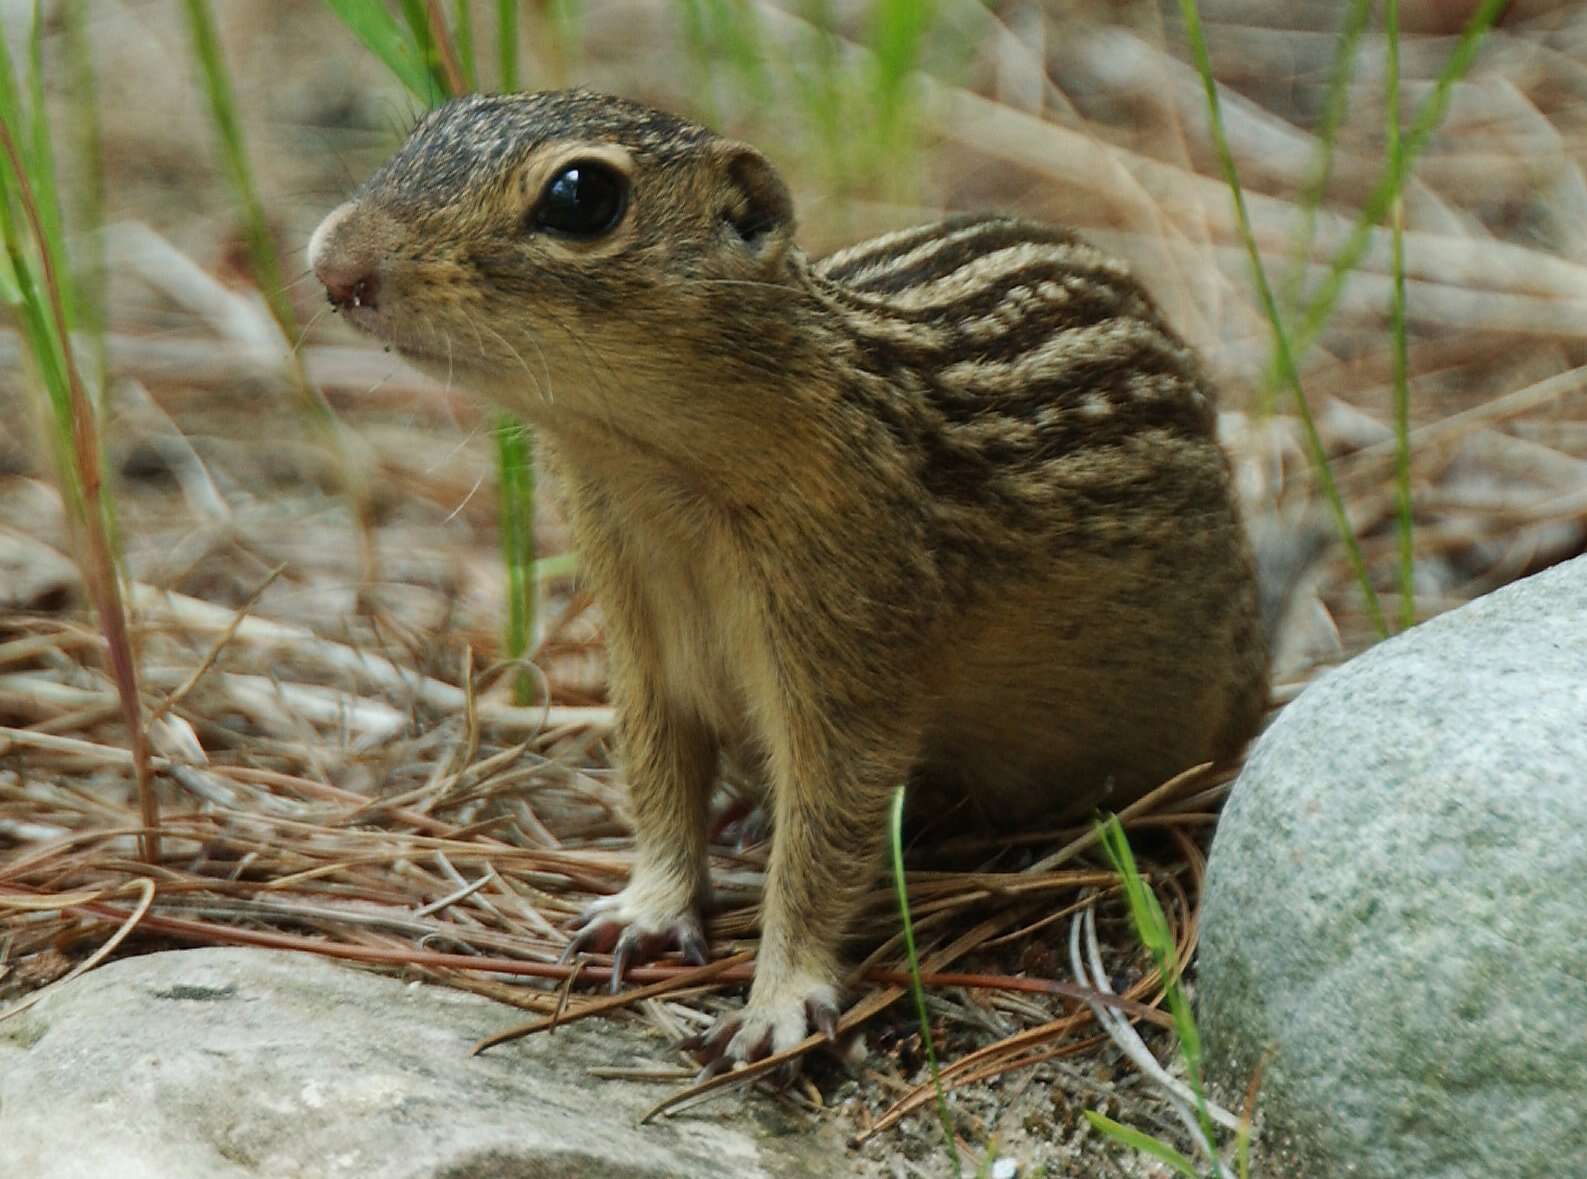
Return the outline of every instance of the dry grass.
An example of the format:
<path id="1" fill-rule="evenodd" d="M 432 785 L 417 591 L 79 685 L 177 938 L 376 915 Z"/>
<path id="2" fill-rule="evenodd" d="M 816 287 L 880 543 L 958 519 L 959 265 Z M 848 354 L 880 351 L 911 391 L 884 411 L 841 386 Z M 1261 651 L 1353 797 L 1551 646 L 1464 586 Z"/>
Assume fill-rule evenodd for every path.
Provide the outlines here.
<path id="1" fill-rule="evenodd" d="M 158 63 L 162 36 L 181 34 L 159 5 L 106 4 L 94 25 L 107 84 L 113 415 L 106 428 L 148 728 L 163 806 L 161 863 L 151 870 L 135 860 L 139 826 L 132 761 L 99 633 L 80 596 L 63 510 L 27 417 L 16 337 L 0 332 L 0 970 L 0 997 L 19 1001 L 98 956 L 198 943 L 272 945 L 334 955 L 484 993 L 560 1021 L 608 1012 L 603 959 L 561 967 L 568 918 L 624 881 L 631 855 L 619 773 L 610 768 L 599 615 L 568 578 L 551 579 L 537 666 L 544 706 L 513 707 L 510 668 L 497 663 L 501 592 L 488 409 L 313 317 L 301 359 L 361 449 L 333 459 L 298 410 L 265 306 L 232 269 L 237 247 L 191 86 Z M 1429 616 L 1573 554 L 1587 545 L 1587 181 L 1587 15 L 1515 4 L 1406 196 L 1418 616 Z M 956 75 L 926 87 L 918 195 L 832 190 L 816 146 L 775 106 L 745 110 L 730 130 L 765 143 L 795 176 L 811 248 L 950 208 L 1003 206 L 1067 221 L 1132 259 L 1227 386 L 1227 433 L 1254 518 L 1297 518 L 1315 499 L 1292 419 L 1252 414 L 1268 355 L 1188 71 L 1154 9 L 1108 24 L 1009 3 Z M 1096 1075 L 1062 1071 L 1065 1056 L 1112 1068 L 1089 1011 L 1062 992 L 1064 923 L 1110 878 L 1078 829 L 948 846 L 921 833 L 909 889 L 951 1084 L 1046 1067 L 1090 1104 Z M 374 66 L 346 65 L 341 35 L 316 5 L 237 6 L 228 35 L 255 156 L 291 260 L 317 217 L 390 146 L 381 124 L 407 118 Z M 1260 241 L 1280 276 L 1295 238 L 1331 41 L 1323 3 L 1294 7 L 1294 28 L 1261 27 L 1253 9 L 1230 0 L 1204 7 Z M 1303 374 L 1387 611 L 1395 615 L 1387 239 L 1375 243 Z M 714 964 L 703 971 L 665 963 L 635 971 L 624 1004 L 674 1039 L 700 1027 L 747 978 L 766 844 L 737 847 L 730 825 L 712 850 L 721 909 L 711 923 Z M 873 1135 L 931 1099 L 902 1004 L 900 953 L 888 890 L 880 880 L 859 947 L 865 957 L 846 1027 L 869 1020 L 871 1087 L 855 1117 L 857 1137 Z M 1205 772 L 1177 783 L 1127 822 L 1189 959 L 1205 841 L 1230 774 Z M 684 57 L 634 48 L 675 34 L 663 4 L 590 5 L 582 78 L 679 107 Z M 1330 555 L 1309 577 L 1285 637 L 1281 701 L 1312 672 L 1371 641 L 1347 567 Z M 1380 165 L 1379 73 L 1362 68 L 1308 265 L 1313 276 L 1338 245 Z M 1104 930 L 1129 1003 L 1154 1003 L 1156 987 L 1117 904 L 1106 902 Z M 1428 35 L 1406 40 L 1403 84 L 1414 101 L 1448 45 Z M 369 500 L 362 521 L 340 492 L 349 460 L 361 463 Z M 537 525 L 539 553 L 564 552 L 566 535 L 549 503 Z M 797 21 L 768 6 L 767 36 L 797 38 Z M 291 289 L 307 322 L 317 302 L 303 283 Z"/>

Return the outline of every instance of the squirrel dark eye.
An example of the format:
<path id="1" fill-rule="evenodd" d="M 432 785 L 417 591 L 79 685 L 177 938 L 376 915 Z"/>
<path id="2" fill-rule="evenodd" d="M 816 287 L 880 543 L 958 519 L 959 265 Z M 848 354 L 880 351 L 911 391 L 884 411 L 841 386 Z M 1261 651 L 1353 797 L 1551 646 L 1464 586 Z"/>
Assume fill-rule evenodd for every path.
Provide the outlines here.
<path id="1" fill-rule="evenodd" d="M 551 179 L 544 190 L 531 216 L 531 227 L 574 237 L 593 237 L 610 231 L 621 218 L 626 206 L 627 188 L 625 179 L 611 167 L 595 161 L 579 161 L 566 166 Z"/>

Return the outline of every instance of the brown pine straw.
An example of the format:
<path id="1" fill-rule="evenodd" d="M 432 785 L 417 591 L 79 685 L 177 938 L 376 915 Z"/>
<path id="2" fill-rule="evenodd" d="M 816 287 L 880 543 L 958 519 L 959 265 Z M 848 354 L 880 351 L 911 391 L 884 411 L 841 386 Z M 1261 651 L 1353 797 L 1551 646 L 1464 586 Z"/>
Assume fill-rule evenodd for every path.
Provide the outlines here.
<path id="1" fill-rule="evenodd" d="M 1016 1034 L 971 1053 L 944 1068 L 939 1078 L 945 1090 L 981 1081 L 1065 1055 L 1077 1054 L 1103 1042 L 1107 1037 L 1091 1037 L 1081 1041 L 1059 1042 L 1088 1023 L 1078 1011 L 1047 1024 Z M 1176 971 L 1183 972 L 1194 953 L 1198 931 L 1197 915 L 1191 911 L 1188 896 L 1173 877 L 1165 877 L 1161 882 L 1172 894 L 1173 905 L 1164 905 L 1165 915 L 1177 912 L 1188 916 L 1176 930 Z M 877 1121 L 855 1139 L 859 1143 L 890 1128 L 905 1116 L 933 1099 L 936 1090 L 929 1078 L 893 1104 Z M 1124 998 L 1135 1000 L 1153 996 L 1146 1005 L 1129 1013 L 1143 1019 L 1150 1012 L 1149 1022 L 1172 1027 L 1172 1020 L 1156 1009 L 1162 1000 L 1159 971 L 1153 970 L 1125 991 Z M 1205 861 L 1195 844 L 1176 828 L 1174 835 L 1191 873 L 1195 892 L 1199 894 Z"/>
<path id="2" fill-rule="evenodd" d="M 60 988 L 94 967 L 108 957 L 144 919 L 153 903 L 156 892 L 153 882 L 146 877 L 126 882 L 122 887 L 80 894 L 76 897 L 42 897 L 30 904 L 25 898 L 6 898 L 0 906 L 28 910 L 64 909 L 85 906 L 99 897 L 126 891 L 139 892 L 139 900 L 112 937 L 65 975 L 52 983 L 33 992 L 0 1013 L 1 1022 L 27 1009 L 50 993 Z"/>
<path id="3" fill-rule="evenodd" d="M 572 964 L 558 963 L 569 919 L 591 900 L 622 886 L 630 856 L 626 842 L 608 849 L 581 838 L 578 823 L 557 822 L 557 846 L 528 846 L 511 834 L 512 815 L 485 811 L 523 790 L 522 761 L 544 746 L 533 738 L 497 748 L 484 724 L 470 793 L 446 794 L 459 769 L 429 774 L 432 787 L 379 800 L 301 773 L 246 765 L 189 764 L 165 755 L 151 760 L 162 776 L 189 790 L 186 809 L 166 808 L 164 862 L 143 870 L 115 850 L 143 830 L 115 801 L 74 787 L 71 772 L 33 773 L 24 791 L 0 782 L 0 820 L 59 829 L 0 863 L 0 912 L 14 928 L 12 959 L 89 940 L 95 923 L 116 924 L 116 938 L 88 961 L 91 966 L 131 937 L 293 950 L 426 977 L 536 1010 L 535 1021 L 487 1036 L 473 1050 L 662 996 L 693 1005 L 720 1002 L 711 993 L 750 981 L 753 955 L 737 932 L 752 933 L 756 886 L 764 871 L 763 848 L 740 855 L 716 849 L 724 907 L 712 924 L 713 960 L 703 969 L 664 962 L 631 969 L 630 988 L 615 996 L 580 997 L 572 987 L 601 986 L 610 978 L 609 960 L 598 955 Z M 918 870 L 909 877 L 923 948 L 924 982 L 952 1008 L 963 991 L 1020 994 L 1062 1005 L 1051 1019 L 950 1063 L 945 1081 L 956 1085 L 1092 1046 L 1084 1001 L 1093 998 L 1159 1027 L 1168 1021 L 1152 1004 L 1155 982 L 1147 975 L 1119 997 L 1096 996 L 1072 983 L 996 969 L 1077 907 L 1080 890 L 1113 887 L 1111 872 L 1084 868 L 1062 871 Z M 873 928 L 884 936 L 854 974 L 855 1001 L 840 1021 L 840 1035 L 859 1028 L 903 995 L 908 981 L 885 883 L 878 880 Z M 106 772 L 130 768 L 127 751 L 97 741 L 0 726 L 0 753 L 38 770 L 48 763 Z M 814 1035 L 791 1051 L 678 1091 L 649 1111 L 652 1116 L 762 1076 L 825 1043 Z M 180 677 L 183 698 L 161 711 L 204 723 L 205 684 L 227 673 L 211 642 L 191 645 L 206 675 Z M 1171 915 L 1188 913 L 1190 903 L 1172 873 L 1149 869 Z M 868 1133 L 883 1130 L 918 1105 L 919 1089 L 896 1102 Z M 1162 811 L 1131 819 L 1199 827 L 1201 815 Z M 115 893 L 135 883 L 145 894 L 134 910 L 113 902 Z M 1175 779 L 1178 792 L 1205 790 L 1209 770 Z M 545 785 L 530 789 L 537 810 L 552 805 Z M 508 978 L 558 984 L 547 989 L 505 985 Z M 587 820 L 597 830 L 610 821 L 599 807 Z M 445 746 L 431 741 L 426 748 L 452 766 Z M 971 953 L 980 957 L 977 970 L 954 967 Z M 1161 808 L 1172 805 L 1174 790 L 1152 795 Z M 1083 837 L 1054 833 L 1066 850 Z M 1194 929 L 1180 922 L 1182 946 Z"/>
<path id="4" fill-rule="evenodd" d="M 144 938 L 301 951 L 425 977 L 536 1011 L 536 1021 L 490 1035 L 474 1049 L 656 998 L 695 1005 L 720 1003 L 713 993 L 750 981 L 756 893 L 764 872 L 764 849 L 714 849 L 723 908 L 711 924 L 713 961 L 702 969 L 662 962 L 633 969 L 620 995 L 579 996 L 573 986 L 602 986 L 611 975 L 607 958 L 560 964 L 567 922 L 590 901 L 623 885 L 632 853 L 598 784 L 558 768 L 558 752 L 585 748 L 585 731 L 609 714 L 575 709 L 556 729 L 514 731 L 523 713 L 474 708 L 472 659 L 459 661 L 467 706 L 456 742 L 435 739 L 459 727 L 449 714 L 419 711 L 410 735 L 387 747 L 389 763 L 421 785 L 376 796 L 329 782 L 313 767 L 323 759 L 284 747 L 266 764 L 226 764 L 220 751 L 199 763 L 175 747 L 150 762 L 176 792 L 164 818 L 167 849 L 160 864 L 142 869 L 117 850 L 144 830 L 111 794 L 73 784 L 131 769 L 129 753 L 108 740 L 40 731 L 79 698 L 14 694 L 37 673 L 12 671 L 71 648 L 76 632 L 41 619 L 0 645 L 0 706 L 32 709 L 33 726 L 0 726 L 0 824 L 39 832 L 0 865 L 0 898 L 15 962 L 91 939 L 94 923 L 116 923 L 118 940 Z M 949 1084 L 993 1074 L 1051 1055 L 1087 1050 L 1088 992 L 1067 982 L 1000 969 L 1078 905 L 1081 890 L 1112 887 L 1112 873 L 1084 866 L 1074 870 L 912 871 L 909 886 L 925 946 L 925 982 L 953 1011 L 963 990 L 1017 994 L 1060 1005 L 1051 1019 L 950 1065 Z M 235 706 L 226 685 L 261 649 L 287 668 L 313 665 L 315 635 L 249 623 L 263 591 L 255 591 L 241 610 L 206 616 L 175 595 L 146 595 L 143 643 L 153 662 L 169 662 L 178 640 L 190 667 L 148 711 L 162 721 L 212 728 L 211 709 Z M 856 999 L 839 1024 L 843 1034 L 862 1026 L 901 996 L 907 981 L 887 886 L 878 880 L 874 926 L 881 939 L 855 973 Z M 370 681 L 340 681 L 353 717 L 415 681 L 387 655 L 369 659 Z M 813 1036 L 793 1051 L 671 1095 L 653 1114 L 757 1078 L 823 1043 Z M 1129 820 L 1201 825 L 1200 815 L 1168 811 L 1177 794 L 1205 795 L 1210 771 L 1180 776 Z M 1145 978 L 1121 997 L 1100 1000 L 1153 1024 L 1163 1024 Z M 132 912 L 112 900 L 133 876 L 149 898 Z M 1051 835 L 1069 859 L 1081 851 L 1085 828 Z M 883 1116 L 889 1126 L 915 1105 L 909 1094 Z M 1182 914 L 1189 904 L 1175 891 L 1164 908 Z M 1171 874 L 1150 870 L 1160 887 L 1177 888 Z M 24 771 L 7 787 L 4 766 Z M 974 952 L 977 969 L 953 968 Z M 195 618 L 213 630 L 188 634 Z M 532 766 L 546 754 L 544 780 Z"/>

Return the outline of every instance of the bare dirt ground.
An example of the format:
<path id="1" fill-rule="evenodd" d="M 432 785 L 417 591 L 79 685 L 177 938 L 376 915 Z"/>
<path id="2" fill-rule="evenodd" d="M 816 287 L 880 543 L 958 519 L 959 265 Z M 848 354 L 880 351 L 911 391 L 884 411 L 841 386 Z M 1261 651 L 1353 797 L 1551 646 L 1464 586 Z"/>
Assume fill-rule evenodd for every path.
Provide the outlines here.
<path id="1" fill-rule="evenodd" d="M 568 1017 L 594 1007 L 595 987 L 559 997 L 555 969 L 568 917 L 624 880 L 630 851 L 610 749 L 599 614 L 566 571 L 547 576 L 533 707 L 514 707 L 500 650 L 504 590 L 490 408 L 416 373 L 330 318 L 302 262 L 311 228 L 397 141 L 416 109 L 319 4 L 219 5 L 247 131 L 302 323 L 301 356 L 343 425 L 341 446 L 328 445 L 285 379 L 284 345 L 245 274 L 239 229 L 176 3 L 109 0 L 93 6 L 106 150 L 111 374 L 105 461 L 129 583 L 163 806 L 163 861 L 151 875 L 134 861 L 137 816 L 125 739 L 15 332 L 0 329 L 0 907 L 0 1001 L 54 982 L 131 926 L 115 953 L 235 939 L 333 952 Z M 906 184 L 839 168 L 773 68 L 763 84 L 693 65 L 678 8 L 655 0 L 590 0 L 577 57 L 541 50 L 525 64 L 530 82 L 570 79 L 699 114 L 764 148 L 791 176 L 811 252 L 951 210 L 1002 208 L 1067 222 L 1129 259 L 1223 381 L 1226 435 L 1257 530 L 1321 517 L 1293 406 L 1262 413 L 1269 349 L 1174 10 L 1078 4 L 945 5 L 955 51 L 928 60 Z M 1417 616 L 1430 616 L 1587 548 L 1587 178 L 1587 13 L 1575 5 L 1513 4 L 1453 102 L 1406 195 Z M 1021 1175 L 1167 1174 L 1098 1140 L 1080 1114 L 1089 1107 L 1186 1145 L 1163 1104 L 1075 1002 L 983 981 L 931 987 L 930 1014 L 968 1160 L 1014 1159 Z M 1080 828 L 999 843 L 918 846 L 910 890 L 928 972 L 1068 981 L 1068 919 L 1100 887 L 1104 960 L 1121 992 L 1154 1002 L 1158 985 Z M 1259 241 L 1274 276 L 1288 281 L 1341 5 L 1215 2 L 1203 12 Z M 1376 586 L 1395 616 L 1387 234 L 1377 235 L 1303 368 L 1307 389 Z M 866 1051 L 851 1070 L 818 1060 L 784 1097 L 790 1119 L 839 1117 L 863 1143 L 845 1165 L 873 1175 L 941 1174 L 946 1164 L 912 1010 L 883 972 L 858 983 Z M 1129 825 L 1189 958 L 1202 857 L 1230 773 L 1225 767 L 1184 782 Z M 1383 167 L 1381 41 L 1369 33 L 1300 284 L 1318 282 Z M 1337 545 L 1310 569 L 1286 628 L 1274 697 L 1281 706 L 1311 674 L 1375 641 L 1375 629 Z M 765 844 L 740 847 L 727 827 L 714 860 L 723 906 L 710 931 L 718 956 L 751 948 Z M 1425 99 L 1467 5 L 1407 5 L 1406 103 Z M 726 976 L 634 1007 L 674 1039 L 737 999 Z M 859 951 L 876 973 L 899 969 L 896 918 L 882 881 Z M 795 4 L 758 8 L 764 44 L 795 56 L 806 32 Z M 535 526 L 542 556 L 567 550 L 551 486 Z M 68 143 L 69 110 L 59 72 L 47 73 Z M 1148 1044 L 1171 1060 L 1172 1037 L 1145 1021 Z M 842 33 L 863 41 L 865 22 L 838 5 Z M 28 5 L 6 5 L 14 52 Z M 61 148 L 66 206 L 78 178 Z"/>

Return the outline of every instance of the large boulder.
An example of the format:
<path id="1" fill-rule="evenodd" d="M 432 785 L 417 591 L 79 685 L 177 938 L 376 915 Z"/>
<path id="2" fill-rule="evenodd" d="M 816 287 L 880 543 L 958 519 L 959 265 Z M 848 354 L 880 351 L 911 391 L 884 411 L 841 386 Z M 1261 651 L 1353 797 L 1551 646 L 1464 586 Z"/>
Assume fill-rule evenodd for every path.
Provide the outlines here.
<path id="1" fill-rule="evenodd" d="M 1580 558 L 1487 596 L 1380 645 L 1314 684 L 1289 707 L 1255 747 L 1219 825 L 1207 869 L 1199 977 L 1200 1019 L 1215 1078 L 1236 1095 L 1265 1060 L 1260 1096 L 1264 1174 L 1292 1179 L 1549 1179 L 1587 1172 L 1587 558 Z"/>
<path id="2" fill-rule="evenodd" d="M 87 974 L 0 1026 L 0 1176 L 34 1179 L 488 1179 L 668 1179 L 687 1176 L 827 1176 L 843 1170 L 842 1144 L 830 1133 L 787 1134 L 768 1102 L 730 1099 L 645 1127 L 637 1117 L 667 1089 L 591 1077 L 593 1065 L 655 1068 L 666 1042 L 608 1019 L 590 1020 L 468 1057 L 473 1040 L 527 1018 L 524 1012 L 448 989 L 410 984 L 306 956 L 235 948 L 168 952 L 119 961 Z"/>

